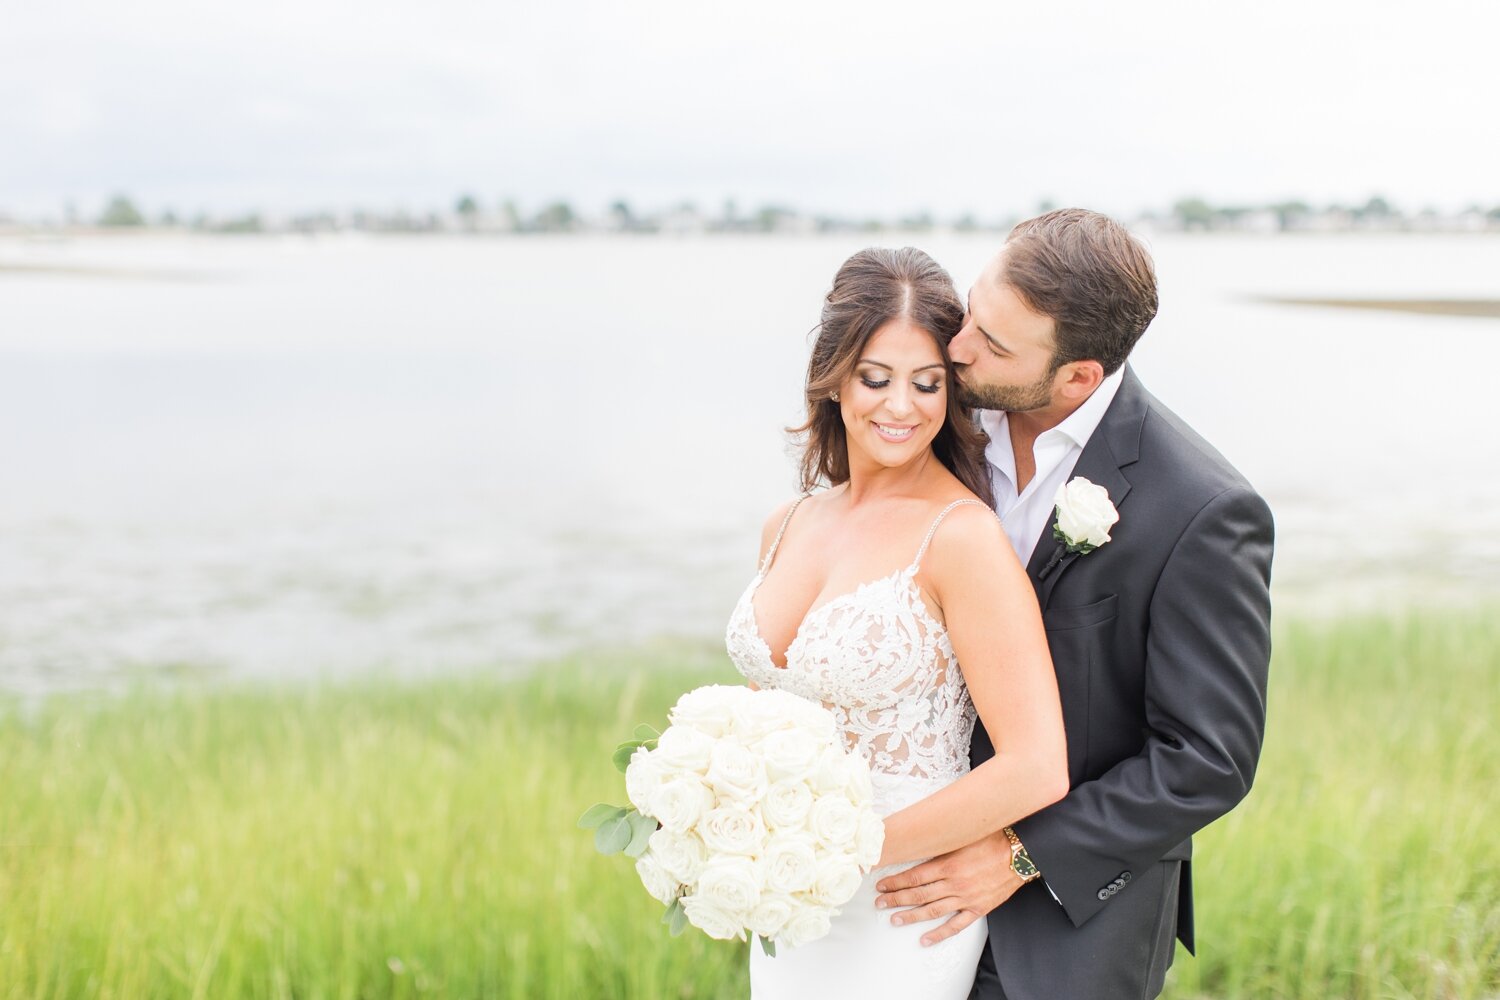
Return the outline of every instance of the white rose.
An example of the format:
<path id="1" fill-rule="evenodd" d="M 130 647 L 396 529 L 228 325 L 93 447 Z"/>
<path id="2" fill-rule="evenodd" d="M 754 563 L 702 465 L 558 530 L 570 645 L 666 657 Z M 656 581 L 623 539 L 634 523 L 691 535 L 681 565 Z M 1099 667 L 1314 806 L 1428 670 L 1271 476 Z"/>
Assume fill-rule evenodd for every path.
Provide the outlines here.
<path id="1" fill-rule="evenodd" d="M 830 913 L 826 907 L 805 905 L 794 908 L 793 914 L 784 925 L 777 939 L 779 943 L 793 948 L 826 936 L 831 928 Z"/>
<path id="2" fill-rule="evenodd" d="M 808 829 L 818 841 L 834 849 L 843 850 L 852 845 L 859 831 L 860 812 L 843 794 L 828 794 L 818 799 L 813 805 L 809 815 Z"/>
<path id="3" fill-rule="evenodd" d="M 761 802 L 761 813 L 767 825 L 774 829 L 801 829 L 813 804 L 813 794 L 804 781 L 779 781 L 770 785 Z"/>
<path id="4" fill-rule="evenodd" d="M 742 925 L 736 918 L 700 895 L 695 894 L 683 898 L 682 903 L 688 921 L 712 938 L 726 940 L 744 937 Z"/>
<path id="5" fill-rule="evenodd" d="M 848 755 L 841 747 L 830 746 L 823 751 L 808 778 L 813 790 L 819 793 L 842 791 L 848 785 L 850 770 Z"/>
<path id="6" fill-rule="evenodd" d="M 862 874 L 854 859 L 842 852 L 831 852 L 818 857 L 816 864 L 816 874 L 812 889 L 813 898 L 818 902 L 831 906 L 839 906 L 851 899 L 860 887 Z"/>
<path id="7" fill-rule="evenodd" d="M 754 753 L 735 743 L 721 740 L 712 749 L 706 781 L 720 797 L 747 806 L 755 804 L 765 792 L 768 782 L 765 765 Z"/>
<path id="8" fill-rule="evenodd" d="M 669 713 L 670 723 L 693 728 L 710 737 L 720 737 L 731 731 L 735 711 L 742 695 L 752 694 L 748 688 L 724 685 L 708 685 L 693 690 L 681 696 Z"/>
<path id="9" fill-rule="evenodd" d="M 860 815 L 859 828 L 855 840 L 855 858 L 859 864 L 869 868 L 877 863 L 881 855 L 885 833 L 883 821 L 872 812 L 865 812 Z"/>
<path id="10" fill-rule="evenodd" d="M 719 807 L 709 811 L 698 825 L 697 832 L 709 850 L 717 854 L 733 854 L 748 855 L 759 854 L 766 837 L 764 823 L 758 815 L 741 807 L 729 805 Z"/>
<path id="11" fill-rule="evenodd" d="M 748 745 L 756 743 L 769 734 L 793 725 L 790 714 L 794 707 L 789 703 L 800 699 L 785 692 L 771 689 L 764 689 L 754 692 L 736 708 L 733 726 L 733 734 Z"/>
<path id="12" fill-rule="evenodd" d="M 1055 498 L 1057 513 L 1056 525 L 1071 546 L 1099 547 L 1111 540 L 1109 530 L 1119 519 L 1118 513 L 1110 500 L 1106 489 L 1082 477 L 1076 477 L 1058 489 Z"/>
<path id="13" fill-rule="evenodd" d="M 761 895 L 761 880 L 757 864 L 747 857 L 727 855 L 713 858 L 703 867 L 696 884 L 695 895 L 700 896 L 718 908 L 738 917 L 746 916 L 759 904 Z"/>
<path id="14" fill-rule="evenodd" d="M 656 758 L 650 751 L 640 748 L 634 752 L 627 767 L 625 777 L 627 796 L 633 805 L 643 814 L 655 816 L 655 803 L 656 793 L 667 776 Z"/>
<path id="15" fill-rule="evenodd" d="M 652 896 L 664 904 L 669 904 L 680 895 L 683 886 L 662 867 L 660 863 L 648 852 L 636 861 L 636 870 L 647 892 Z"/>
<path id="16" fill-rule="evenodd" d="M 769 778 L 773 781 L 781 779 L 801 779 L 807 776 L 819 759 L 820 742 L 805 729 L 792 728 L 773 732 L 767 735 L 760 745 L 759 752 L 765 763 Z"/>
<path id="17" fill-rule="evenodd" d="M 667 873 L 681 883 L 691 883 L 696 880 L 707 860 L 707 851 L 702 841 L 692 833 L 676 833 L 664 828 L 652 834 L 648 842 L 648 855 L 654 858 Z"/>
<path id="18" fill-rule="evenodd" d="M 745 920 L 745 926 L 752 933 L 769 938 L 775 938 L 794 912 L 794 902 L 791 897 L 779 893 L 763 892 L 759 903 Z"/>
<path id="19" fill-rule="evenodd" d="M 804 730 L 821 744 L 834 742 L 838 729 L 836 721 L 831 711 L 820 703 L 804 698 L 796 697 L 793 704 L 789 709 L 789 715 L 795 724 L 796 728 Z"/>
<path id="20" fill-rule="evenodd" d="M 712 793 L 697 777 L 686 775 L 681 777 L 673 778 L 656 787 L 651 797 L 653 809 L 647 813 L 657 819 L 663 827 L 677 834 L 685 833 L 695 825 L 712 805 L 713 799 Z"/>
<path id="21" fill-rule="evenodd" d="M 766 846 L 762 855 L 765 867 L 765 882 L 768 888 L 778 892 L 790 893 L 808 890 L 813 884 L 817 876 L 816 852 L 813 840 L 806 833 L 798 834 L 785 833 L 772 837 Z"/>
<path id="22" fill-rule="evenodd" d="M 670 726 L 661 735 L 653 755 L 667 771 L 680 773 L 687 772 L 703 775 L 707 770 L 713 744 L 713 738 L 687 726 Z"/>
<path id="23" fill-rule="evenodd" d="M 873 801 L 873 787 L 869 765 L 862 757 L 852 756 L 847 766 L 848 778 L 846 793 L 851 801 L 857 806 L 867 806 Z"/>

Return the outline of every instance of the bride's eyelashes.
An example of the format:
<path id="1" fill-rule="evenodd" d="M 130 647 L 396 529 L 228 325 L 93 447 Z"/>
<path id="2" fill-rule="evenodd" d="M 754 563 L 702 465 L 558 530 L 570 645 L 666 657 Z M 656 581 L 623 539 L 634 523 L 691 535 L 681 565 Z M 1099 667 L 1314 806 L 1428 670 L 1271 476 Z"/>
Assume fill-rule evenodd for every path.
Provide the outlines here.
<path id="1" fill-rule="evenodd" d="M 866 376 L 861 376 L 860 381 L 868 388 L 877 390 L 887 387 L 890 383 L 890 379 L 876 380 Z M 919 391 L 930 394 L 937 393 L 941 388 L 941 382 L 929 384 L 918 382 L 912 382 L 913 386 Z"/>

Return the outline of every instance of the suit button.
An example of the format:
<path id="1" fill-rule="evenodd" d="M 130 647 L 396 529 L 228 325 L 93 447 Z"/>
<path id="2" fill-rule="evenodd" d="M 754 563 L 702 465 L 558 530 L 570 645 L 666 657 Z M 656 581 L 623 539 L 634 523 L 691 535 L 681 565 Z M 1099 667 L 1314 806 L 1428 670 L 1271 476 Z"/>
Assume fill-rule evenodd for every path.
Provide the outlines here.
<path id="1" fill-rule="evenodd" d="M 1131 879 L 1131 873 L 1127 871 L 1127 872 L 1122 873 L 1121 878 L 1124 882 L 1129 882 Z"/>
<path id="2" fill-rule="evenodd" d="M 1109 893 L 1107 889 L 1100 889 L 1097 894 L 1097 898 L 1102 901 L 1106 900 L 1109 896 Z"/>

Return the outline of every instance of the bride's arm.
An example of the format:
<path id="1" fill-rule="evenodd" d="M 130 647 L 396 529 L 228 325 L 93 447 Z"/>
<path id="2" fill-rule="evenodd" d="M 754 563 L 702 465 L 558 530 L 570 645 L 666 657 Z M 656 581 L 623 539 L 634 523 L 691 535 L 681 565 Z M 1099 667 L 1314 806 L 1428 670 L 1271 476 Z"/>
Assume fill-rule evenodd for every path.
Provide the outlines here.
<path id="1" fill-rule="evenodd" d="M 1062 798 L 1068 790 L 1065 738 L 1056 680 L 1034 589 L 994 515 L 978 506 L 955 509 L 935 536 L 921 567 L 930 598 L 941 607 L 948 634 L 978 714 L 994 744 L 995 756 L 942 790 L 886 818 L 881 866 L 941 855 L 985 837 Z"/>

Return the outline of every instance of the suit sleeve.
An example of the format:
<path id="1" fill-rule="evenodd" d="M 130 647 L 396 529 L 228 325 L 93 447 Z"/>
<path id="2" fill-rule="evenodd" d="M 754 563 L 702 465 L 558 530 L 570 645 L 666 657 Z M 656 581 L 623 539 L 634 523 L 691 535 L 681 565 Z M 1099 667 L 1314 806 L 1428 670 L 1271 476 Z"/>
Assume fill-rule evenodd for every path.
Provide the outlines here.
<path id="1" fill-rule="evenodd" d="M 1076 785 L 1064 799 L 1014 826 L 1074 926 L 1080 926 L 1115 898 L 1108 888 L 1143 871 L 1197 831 L 1235 807 L 1251 787 L 1263 739 L 1270 646 L 1269 580 L 1274 526 L 1269 508 L 1253 490 L 1238 486 L 1217 495 L 1202 508 L 1179 537 L 1159 577 L 1150 605 L 1145 657 L 1144 710 L 1148 729 L 1143 749 L 1096 779 Z"/>

